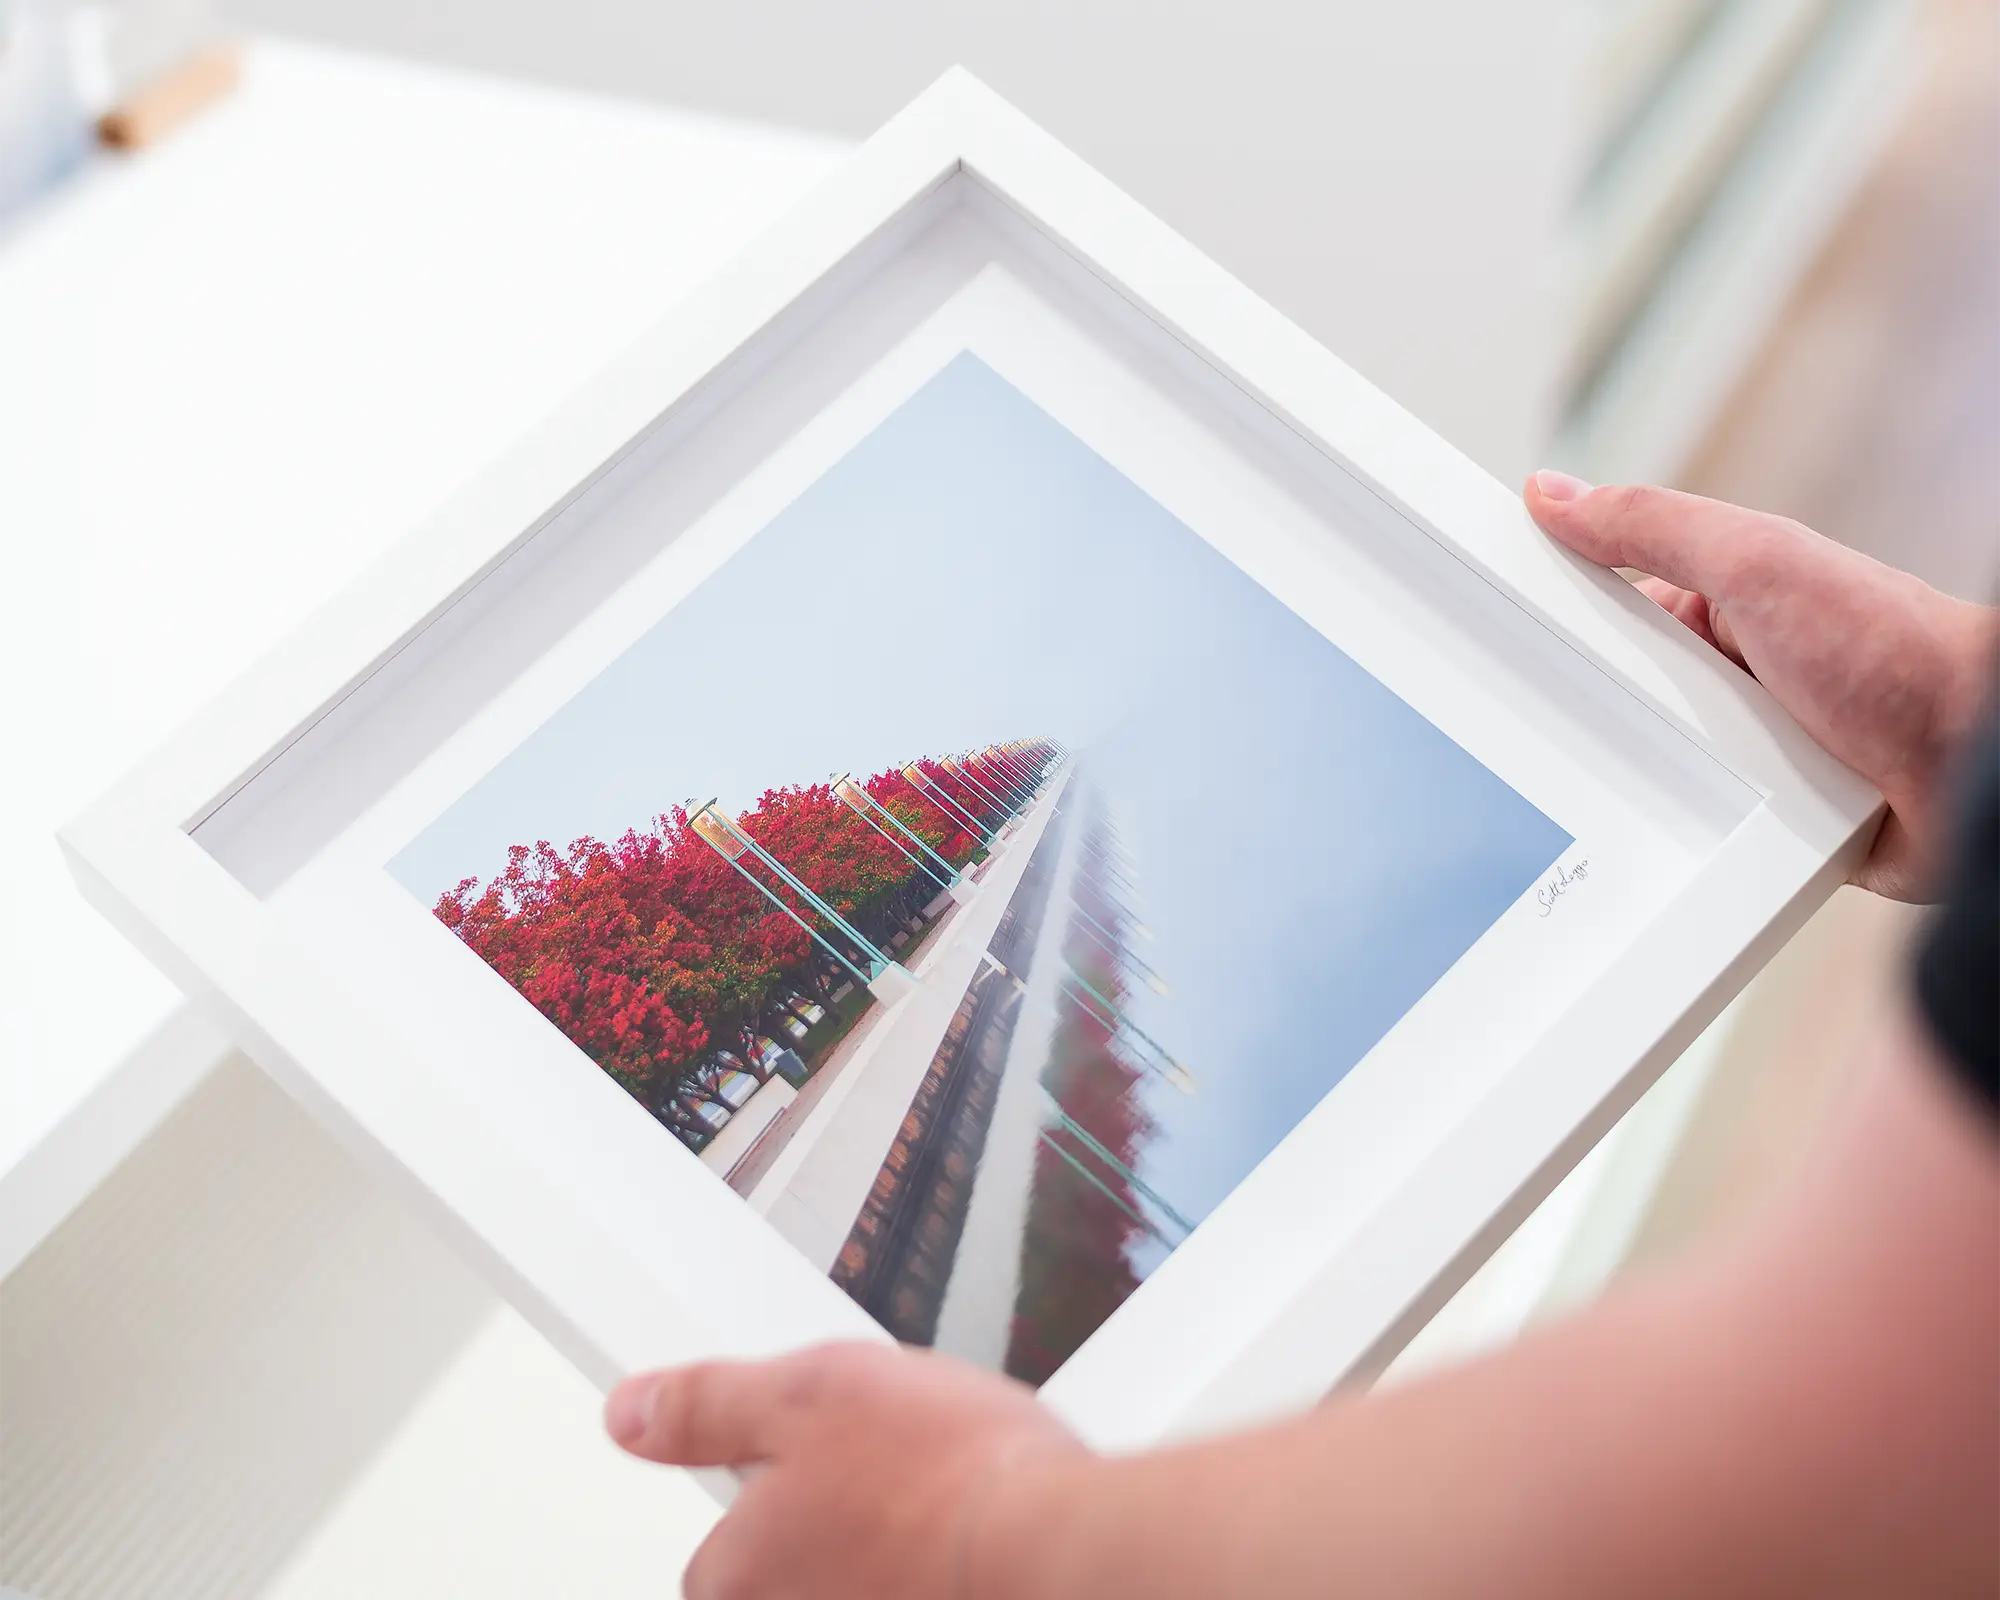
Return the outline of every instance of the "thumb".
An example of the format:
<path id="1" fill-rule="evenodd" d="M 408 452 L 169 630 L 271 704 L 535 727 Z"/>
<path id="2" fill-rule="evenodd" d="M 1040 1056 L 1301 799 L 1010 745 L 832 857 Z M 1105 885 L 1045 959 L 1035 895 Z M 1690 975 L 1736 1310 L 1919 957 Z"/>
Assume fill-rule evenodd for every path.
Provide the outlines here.
<path id="1" fill-rule="evenodd" d="M 1593 487 L 1559 472 L 1543 471 L 1528 479 L 1523 498 L 1539 526 L 1568 548 L 1599 565 L 1629 567 L 1717 601 L 1735 597 L 1750 573 L 1763 569 L 1790 524 L 1782 519 L 1715 500 L 1649 485 Z"/>
<path id="2" fill-rule="evenodd" d="M 623 1450 L 649 1460 L 683 1466 L 739 1466 L 764 1460 L 774 1451 L 782 1430 L 787 1401 L 798 1388 L 793 1368 L 785 1359 L 767 1362 L 711 1361 L 625 1379 L 609 1396 L 605 1408 L 606 1430 Z"/>

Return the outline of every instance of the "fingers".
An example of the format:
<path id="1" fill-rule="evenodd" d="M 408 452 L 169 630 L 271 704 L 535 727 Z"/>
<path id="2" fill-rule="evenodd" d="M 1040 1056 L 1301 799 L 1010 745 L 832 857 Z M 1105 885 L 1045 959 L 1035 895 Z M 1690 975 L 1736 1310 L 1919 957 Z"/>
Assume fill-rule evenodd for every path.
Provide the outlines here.
<path id="1" fill-rule="evenodd" d="M 783 1562 L 790 1552 L 781 1550 L 773 1534 L 774 1521 L 782 1517 L 782 1507 L 763 1500 L 762 1493 L 772 1481 L 766 1476 L 751 1479 L 693 1553 L 682 1573 L 679 1593 L 687 1600 L 725 1600 L 732 1596 L 769 1595 L 776 1586 L 769 1581 L 772 1567 Z M 789 1573 L 794 1585 L 808 1585 L 826 1579 L 824 1570 Z M 784 1593 L 802 1592 L 796 1587 L 786 1587 Z"/>
<path id="2" fill-rule="evenodd" d="M 610 1394 L 605 1407 L 605 1425 L 615 1442 L 634 1455 L 661 1463 L 693 1467 L 738 1466 L 763 1461 L 773 1453 L 787 1417 L 799 1398 L 798 1356 L 770 1362 L 713 1361 L 627 1379 Z"/>
<path id="3" fill-rule="evenodd" d="M 1721 611 L 1712 605 L 1706 596 L 1651 577 L 1639 577 L 1633 586 L 1687 627 L 1705 642 L 1740 665 L 1746 665 L 1741 650 Z"/>
<path id="4" fill-rule="evenodd" d="M 1562 473 L 1543 471 L 1529 478 L 1523 498 L 1536 521 L 1559 542 L 1597 564 L 1634 568 L 1684 590 L 1724 601 L 1767 579 L 1773 560 L 1780 560 L 1803 531 L 1785 519 L 1688 494 L 1651 486 L 1592 487 Z"/>

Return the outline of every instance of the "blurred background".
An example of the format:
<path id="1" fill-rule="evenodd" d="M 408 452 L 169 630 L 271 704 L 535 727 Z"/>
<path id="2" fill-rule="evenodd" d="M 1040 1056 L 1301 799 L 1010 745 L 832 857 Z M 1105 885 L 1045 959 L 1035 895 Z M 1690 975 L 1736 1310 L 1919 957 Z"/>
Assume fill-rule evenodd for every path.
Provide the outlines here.
<path id="1" fill-rule="evenodd" d="M 59 1597 L 664 1594 L 712 1513 L 687 1481 L 628 1464 L 599 1439 L 591 1390 L 355 1161 L 207 1028 L 76 896 L 51 840 L 61 821 L 690 288 L 946 65 L 963 62 L 1484 465 L 1509 481 L 1547 463 L 1602 481 L 1653 479 L 1786 513 L 1958 594 L 1990 600 L 2000 568 L 2000 0 L 1233 0 L 1222 3 L 739 0 L 737 5 L 541 0 L 0 0 L 0 735 L 9 754 L 0 817 L 14 846 L 0 913 L 0 1590 Z M 1389 1376 L 1456 1359 L 1736 1226 L 1801 1158 L 1894 996 L 1912 912 L 1843 890 L 1424 1332 Z"/>

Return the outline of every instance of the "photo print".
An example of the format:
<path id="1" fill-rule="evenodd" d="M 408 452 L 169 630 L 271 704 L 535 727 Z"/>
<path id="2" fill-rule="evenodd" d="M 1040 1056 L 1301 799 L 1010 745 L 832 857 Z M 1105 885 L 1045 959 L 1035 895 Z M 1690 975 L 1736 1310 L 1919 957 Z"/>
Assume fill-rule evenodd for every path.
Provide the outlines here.
<path id="1" fill-rule="evenodd" d="M 893 1334 L 1038 1383 L 1052 1374 L 1561 854 L 1568 835 L 982 362 L 960 354 L 399 854 L 391 873 L 662 1126 L 661 1160 L 699 1160 Z"/>

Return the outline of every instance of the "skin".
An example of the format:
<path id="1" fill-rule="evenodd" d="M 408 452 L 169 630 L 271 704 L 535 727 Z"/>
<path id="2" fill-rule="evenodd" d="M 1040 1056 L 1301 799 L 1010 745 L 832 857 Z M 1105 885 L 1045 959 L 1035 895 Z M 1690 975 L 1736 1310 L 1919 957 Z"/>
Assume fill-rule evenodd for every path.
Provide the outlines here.
<path id="1" fill-rule="evenodd" d="M 1542 471 L 1524 489 L 1527 508 L 1546 531 L 1591 562 L 1637 571 L 1636 586 L 1710 644 L 1755 675 L 1818 743 L 1881 790 L 1890 809 L 1870 855 L 1853 876 L 1856 885 L 1895 899 L 1924 900 L 1944 830 L 1949 762 L 1978 719 L 1990 678 L 1994 617 L 1991 609 L 1945 596 L 1914 578 L 1839 544 L 1792 520 L 1650 485 L 1593 488 L 1563 474 Z"/>
<path id="2" fill-rule="evenodd" d="M 1255 1596 L 1267 1600 L 1341 1593 L 1411 1597 L 1990 1595 L 2000 1592 L 2000 1166 L 1990 1125 L 1961 1097 L 1916 1021 L 1905 1017 L 1876 1040 L 1857 1095 L 1800 1182 L 1739 1240 L 1456 1370 L 1233 1437 L 1112 1460 L 1089 1452 L 1021 1386 L 928 1352 L 835 1345 L 763 1363 L 714 1363 L 628 1379 L 607 1401 L 608 1431 L 632 1453 L 665 1463 L 746 1468 L 746 1487 L 687 1568 L 691 1600 L 939 1597 Z M 1761 679 L 1816 738 L 1883 789 L 1891 809 L 1857 883 L 1907 897 L 1936 870 L 1950 750 L 1976 719 L 1996 633 L 1993 617 L 1780 519 L 1663 490 L 1589 487 L 1538 473 L 1526 501 L 1543 528 L 1590 560 L 1640 570 L 1646 593 Z"/>

